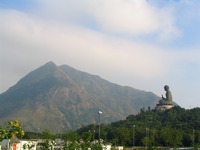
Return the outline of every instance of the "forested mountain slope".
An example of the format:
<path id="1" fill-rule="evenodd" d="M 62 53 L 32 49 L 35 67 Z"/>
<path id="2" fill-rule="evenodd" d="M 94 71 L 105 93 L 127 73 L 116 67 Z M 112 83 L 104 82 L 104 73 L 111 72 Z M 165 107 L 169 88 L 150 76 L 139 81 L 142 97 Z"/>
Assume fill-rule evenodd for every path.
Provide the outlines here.
<path id="1" fill-rule="evenodd" d="M 173 147 L 180 146 L 193 146 L 193 143 L 200 144 L 200 108 L 196 108 L 188 110 L 180 107 L 176 106 L 170 109 L 164 111 L 150 110 L 141 110 L 140 114 L 132 115 L 128 116 L 125 120 L 121 120 L 116 122 L 112 122 L 112 123 L 108 125 L 104 124 L 101 125 L 101 138 L 106 139 L 111 142 L 117 141 L 118 144 L 121 145 L 131 146 L 133 141 L 133 135 L 135 138 L 135 145 L 140 146 L 146 144 L 146 139 L 148 135 L 148 145 L 153 146 L 169 146 Z M 98 138 L 98 125 L 92 124 L 76 131 L 80 134 L 84 132 L 96 130 L 96 135 Z"/>

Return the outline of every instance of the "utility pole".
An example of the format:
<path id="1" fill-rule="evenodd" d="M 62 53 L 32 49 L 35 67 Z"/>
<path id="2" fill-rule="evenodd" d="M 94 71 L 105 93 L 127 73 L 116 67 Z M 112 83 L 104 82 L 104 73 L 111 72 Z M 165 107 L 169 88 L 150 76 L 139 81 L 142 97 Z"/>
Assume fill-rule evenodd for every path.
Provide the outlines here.
<path id="1" fill-rule="evenodd" d="M 93 142 L 95 138 L 95 129 L 93 132 Z"/>
<path id="2" fill-rule="evenodd" d="M 100 128 L 101 120 L 101 116 L 102 112 L 100 110 L 99 112 L 99 145 L 100 143 Z"/>
<path id="3" fill-rule="evenodd" d="M 133 125 L 133 150 L 135 149 L 135 125 Z"/>
<path id="4" fill-rule="evenodd" d="M 150 129 L 146 128 L 146 150 L 148 149 L 148 145 L 149 137 L 149 130 Z"/>
<path id="5" fill-rule="evenodd" d="M 193 128 L 193 148 L 195 148 L 195 130 Z"/>

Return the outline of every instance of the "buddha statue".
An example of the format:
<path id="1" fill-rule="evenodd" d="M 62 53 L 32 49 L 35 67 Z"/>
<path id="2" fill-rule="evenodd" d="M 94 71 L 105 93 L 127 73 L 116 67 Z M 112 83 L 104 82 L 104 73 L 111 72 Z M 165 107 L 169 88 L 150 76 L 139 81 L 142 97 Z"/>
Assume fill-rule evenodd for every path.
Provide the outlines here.
<path id="1" fill-rule="evenodd" d="M 159 101 L 159 105 L 172 105 L 173 104 L 172 101 L 172 95 L 170 89 L 169 91 L 169 87 L 170 86 L 166 85 L 165 84 L 164 89 L 166 92 L 166 99 L 165 96 L 164 98 L 162 94 L 162 99 Z"/>

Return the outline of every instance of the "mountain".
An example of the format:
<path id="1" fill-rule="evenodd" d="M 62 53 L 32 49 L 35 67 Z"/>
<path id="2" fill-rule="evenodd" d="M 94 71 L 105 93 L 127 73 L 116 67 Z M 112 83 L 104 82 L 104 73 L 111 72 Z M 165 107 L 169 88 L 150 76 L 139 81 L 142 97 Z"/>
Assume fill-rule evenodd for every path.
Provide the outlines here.
<path id="1" fill-rule="evenodd" d="M 48 63 L 31 72 L 20 80 L 17 84 L 10 88 L 5 92 L 0 95 L 0 124 L 5 124 L 6 121 L 18 119 L 22 124 L 23 128 L 27 131 L 36 131 L 40 132 L 45 129 L 49 129 L 55 132 L 64 129 L 76 129 L 84 125 L 84 126 L 98 121 L 99 117 L 98 110 L 102 111 L 101 119 L 103 123 L 108 123 L 126 118 L 129 114 L 135 114 L 140 111 L 141 108 L 151 106 L 149 107 L 154 108 L 159 99 L 159 97 L 152 93 L 125 86 L 121 86 L 110 82 L 103 79 L 98 76 L 79 71 L 67 65 L 58 66 L 52 62 L 48 62 Z"/>

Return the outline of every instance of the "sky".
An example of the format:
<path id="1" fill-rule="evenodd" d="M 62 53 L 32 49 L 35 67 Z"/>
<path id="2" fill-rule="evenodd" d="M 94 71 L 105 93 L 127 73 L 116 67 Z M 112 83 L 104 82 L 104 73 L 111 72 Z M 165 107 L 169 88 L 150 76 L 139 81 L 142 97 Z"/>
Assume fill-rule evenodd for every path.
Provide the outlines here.
<path id="1" fill-rule="evenodd" d="M 14 85 L 22 78 L 30 72 L 50 61 L 52 61 L 59 66 L 65 64 L 82 71 L 97 75 L 111 82 L 124 86 L 129 86 L 138 89 L 154 93 L 159 96 L 165 95 L 164 85 L 169 85 L 174 101 L 182 107 L 188 109 L 200 106 L 199 90 L 200 84 L 200 17 L 200 0 L 83 0 L 0 0 L 0 93 L 5 92 L 10 87 Z"/>

